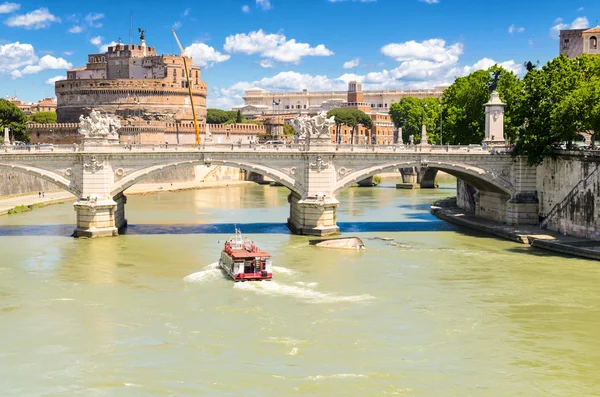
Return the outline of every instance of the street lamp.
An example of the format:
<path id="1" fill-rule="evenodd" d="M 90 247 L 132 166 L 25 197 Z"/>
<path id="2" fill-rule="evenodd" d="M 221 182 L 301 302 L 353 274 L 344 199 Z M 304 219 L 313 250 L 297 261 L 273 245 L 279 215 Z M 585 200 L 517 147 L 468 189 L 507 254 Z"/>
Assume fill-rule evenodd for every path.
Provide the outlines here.
<path id="1" fill-rule="evenodd" d="M 440 145 L 443 145 L 442 135 L 443 133 L 443 120 L 442 116 L 443 112 L 442 99 L 442 97 L 440 97 L 439 108 L 440 112 Z"/>

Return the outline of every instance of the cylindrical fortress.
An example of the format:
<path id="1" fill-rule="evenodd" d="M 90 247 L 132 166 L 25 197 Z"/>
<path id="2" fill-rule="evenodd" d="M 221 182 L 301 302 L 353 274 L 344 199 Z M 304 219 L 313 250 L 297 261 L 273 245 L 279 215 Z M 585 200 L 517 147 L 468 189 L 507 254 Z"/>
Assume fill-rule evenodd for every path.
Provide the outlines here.
<path id="1" fill-rule="evenodd" d="M 191 121 L 193 117 L 184 60 L 181 56 L 169 55 L 157 55 L 154 47 L 146 46 L 144 38 L 140 37 L 140 45 L 124 44 L 120 43 L 108 47 L 108 52 L 101 54 L 89 54 L 87 63 L 85 67 L 68 70 L 66 79 L 55 82 L 55 91 L 57 98 L 57 122 L 62 123 L 78 122 L 81 115 L 87 116 L 92 109 L 116 115 L 121 119 L 134 123 L 140 123 L 152 121 L 175 122 Z M 192 89 L 193 101 L 198 123 L 204 123 L 206 118 L 207 83 L 201 81 L 200 67 L 192 66 L 192 59 L 187 57 L 189 83 Z"/>
<path id="2" fill-rule="evenodd" d="M 87 116 L 92 109 L 116 115 L 123 120 L 131 119 L 157 120 L 166 122 L 187 121 L 192 121 L 192 109 L 190 101 L 188 88 L 182 88 L 180 84 L 167 82 L 163 80 L 139 79 L 80 79 L 76 80 L 60 80 L 55 83 L 55 91 L 57 98 L 57 123 L 79 122 L 80 115 Z M 192 86 L 194 106 L 199 123 L 204 123 L 206 118 L 207 84 L 201 81 L 198 86 Z"/>

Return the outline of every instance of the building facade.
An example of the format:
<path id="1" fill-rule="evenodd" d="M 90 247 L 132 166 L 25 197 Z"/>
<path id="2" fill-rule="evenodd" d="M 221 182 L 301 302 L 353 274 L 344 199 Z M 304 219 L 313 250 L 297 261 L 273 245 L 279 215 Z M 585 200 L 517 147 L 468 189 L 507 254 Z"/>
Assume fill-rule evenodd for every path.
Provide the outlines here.
<path id="1" fill-rule="evenodd" d="M 192 109 L 182 56 L 157 54 L 154 47 L 146 46 L 145 40 L 141 37 L 139 45 L 128 45 L 120 43 L 109 47 L 105 54 L 89 54 L 86 66 L 68 70 L 66 79 L 55 82 L 55 91 L 57 98 L 57 122 L 62 123 L 78 122 L 80 115 L 88 115 L 92 108 L 117 116 L 122 120 L 162 121 L 170 123 L 192 121 Z M 207 85 L 201 79 L 200 67 L 192 65 L 192 58 L 186 58 L 196 114 L 200 123 L 205 123 L 206 109 Z"/>
<path id="2" fill-rule="evenodd" d="M 563 54 L 570 58 L 574 58 L 585 54 L 596 55 L 600 55 L 599 43 L 598 42 L 600 38 L 600 26 L 589 29 L 580 29 L 560 30 L 560 54 Z"/>
<path id="3" fill-rule="evenodd" d="M 232 110 L 240 110 L 246 118 L 253 118 L 260 115 L 276 113 L 283 114 L 295 113 L 302 114 L 315 114 L 335 108 L 342 107 L 344 103 L 353 101 L 348 96 L 348 91 L 328 91 L 310 92 L 306 90 L 298 92 L 269 92 L 259 88 L 246 90 L 243 97 L 244 105 L 233 107 Z M 363 92 L 363 100 L 369 110 L 380 113 L 388 113 L 392 103 L 399 102 L 401 98 L 406 97 L 428 98 L 441 96 L 446 86 L 437 86 L 433 89 L 413 90 L 380 90 Z"/>
<path id="4" fill-rule="evenodd" d="M 40 100 L 36 103 L 27 103 L 20 100 L 15 97 L 8 99 L 9 101 L 23 111 L 25 115 L 30 115 L 37 112 L 56 112 L 57 103 L 55 98 L 45 98 Z"/>

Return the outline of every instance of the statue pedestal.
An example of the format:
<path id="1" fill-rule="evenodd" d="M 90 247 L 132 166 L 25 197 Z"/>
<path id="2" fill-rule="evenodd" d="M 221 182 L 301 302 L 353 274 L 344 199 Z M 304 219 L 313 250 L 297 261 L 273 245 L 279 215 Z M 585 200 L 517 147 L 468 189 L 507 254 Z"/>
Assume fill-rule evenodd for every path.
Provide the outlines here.
<path id="1" fill-rule="evenodd" d="M 504 134 L 504 107 L 507 105 L 501 101 L 497 91 L 493 91 L 489 102 L 485 104 L 485 133 L 483 143 L 487 145 L 506 145 Z"/>
<path id="2" fill-rule="evenodd" d="M 335 149 L 335 145 L 332 141 L 331 143 L 331 138 L 327 137 L 327 138 L 322 137 L 316 138 L 312 137 L 308 139 L 307 140 L 307 149 L 312 150 L 320 150 L 331 151 Z"/>
<path id="3" fill-rule="evenodd" d="M 101 150 L 110 146 L 119 145 L 120 143 L 118 137 L 111 136 L 110 138 L 105 136 L 103 137 L 84 137 L 83 142 L 83 146 L 84 150 L 89 149 Z"/>

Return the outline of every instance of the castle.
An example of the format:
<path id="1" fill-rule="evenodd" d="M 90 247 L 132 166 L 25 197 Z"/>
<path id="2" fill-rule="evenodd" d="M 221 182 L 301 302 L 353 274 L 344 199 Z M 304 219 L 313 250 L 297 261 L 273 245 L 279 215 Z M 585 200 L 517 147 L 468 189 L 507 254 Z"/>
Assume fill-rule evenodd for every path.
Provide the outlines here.
<path id="1" fill-rule="evenodd" d="M 105 54 L 90 54 L 85 67 L 68 70 L 66 79 L 55 81 L 55 91 L 57 98 L 57 122 L 62 123 L 78 122 L 80 115 L 87 116 L 92 108 L 118 116 L 122 120 L 137 120 L 173 122 L 192 121 L 192 112 L 183 59 L 180 55 L 158 55 L 153 47 L 147 46 L 142 33 L 139 45 L 129 45 L 120 43 L 109 47 Z M 204 122 L 206 115 L 207 84 L 201 81 L 200 67 L 191 65 L 188 70 L 197 118 L 200 122 Z M 188 57 L 187 64 L 192 65 L 192 59 Z"/>
<path id="2" fill-rule="evenodd" d="M 120 139 L 122 143 L 137 144 L 191 144 L 196 142 L 191 104 L 183 57 L 176 55 L 158 55 L 154 47 L 146 45 L 144 31 L 140 29 L 140 44 L 116 44 L 109 47 L 106 53 L 89 54 L 86 66 L 68 70 L 66 79 L 55 81 L 57 124 L 27 124 L 31 143 L 46 143 L 67 144 L 80 142 L 81 138 L 77 131 L 80 115 L 86 116 L 94 109 L 103 113 L 114 114 L 121 120 Z M 188 66 L 188 70 L 195 111 L 201 133 L 208 139 L 216 143 L 248 143 L 256 139 L 256 135 L 266 133 L 263 126 L 246 124 L 216 125 L 206 125 L 206 110 L 207 84 L 201 80 L 201 71 L 199 66 Z M 186 65 L 193 65 L 191 57 L 186 57 Z"/>

